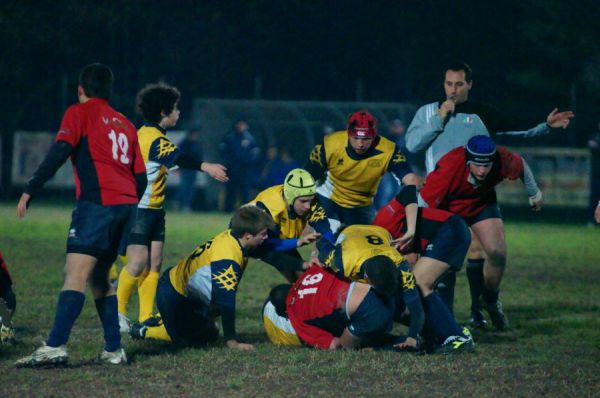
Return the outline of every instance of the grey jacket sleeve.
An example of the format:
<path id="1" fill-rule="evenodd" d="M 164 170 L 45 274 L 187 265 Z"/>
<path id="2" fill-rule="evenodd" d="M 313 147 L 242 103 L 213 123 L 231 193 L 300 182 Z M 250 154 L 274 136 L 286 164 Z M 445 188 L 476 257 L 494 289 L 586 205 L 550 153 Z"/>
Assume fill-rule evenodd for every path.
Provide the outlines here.
<path id="1" fill-rule="evenodd" d="M 437 102 L 420 107 L 415 115 L 406 133 L 406 148 L 411 152 L 417 152 L 426 149 L 443 130 L 444 124 L 438 115 L 437 111 L 438 109 Z"/>
<path id="2" fill-rule="evenodd" d="M 524 168 L 523 175 L 521 178 L 525 186 L 527 193 L 529 197 L 535 197 L 541 192 L 536 182 L 533 174 L 525 159 L 522 158 Z"/>
<path id="3" fill-rule="evenodd" d="M 543 135 L 550 133 L 550 128 L 545 121 L 532 128 L 527 130 L 521 131 L 510 131 L 498 132 L 495 134 L 500 135 L 521 136 L 525 138 Z"/>

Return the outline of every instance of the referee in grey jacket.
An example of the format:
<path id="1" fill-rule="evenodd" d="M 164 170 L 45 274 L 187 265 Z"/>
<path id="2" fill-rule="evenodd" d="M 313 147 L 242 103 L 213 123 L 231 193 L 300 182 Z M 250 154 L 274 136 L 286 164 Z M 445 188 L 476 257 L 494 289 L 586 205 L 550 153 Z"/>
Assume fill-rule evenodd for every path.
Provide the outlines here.
<path id="1" fill-rule="evenodd" d="M 434 102 L 420 107 L 411 122 L 406 135 L 406 146 L 408 151 L 413 152 L 426 151 L 426 173 L 433 171 L 439 159 L 454 148 L 465 145 L 472 136 L 499 134 L 528 137 L 548 134 L 551 128 L 566 128 L 574 114 L 570 111 L 558 112 L 557 107 L 549 113 L 545 122 L 527 130 L 520 130 L 513 120 L 504 116 L 493 106 L 468 100 L 468 96 L 472 86 L 472 69 L 465 63 L 454 63 L 446 69 L 444 83 L 445 101 Z M 483 286 L 483 273 L 484 257 L 483 252 L 477 240 L 473 239 L 468 255 L 467 273 L 472 301 L 471 310 L 471 324 L 476 327 L 485 328 L 486 324 L 479 299 Z M 451 273 L 440 282 L 438 288 L 451 310 L 454 292 L 455 274 Z"/>

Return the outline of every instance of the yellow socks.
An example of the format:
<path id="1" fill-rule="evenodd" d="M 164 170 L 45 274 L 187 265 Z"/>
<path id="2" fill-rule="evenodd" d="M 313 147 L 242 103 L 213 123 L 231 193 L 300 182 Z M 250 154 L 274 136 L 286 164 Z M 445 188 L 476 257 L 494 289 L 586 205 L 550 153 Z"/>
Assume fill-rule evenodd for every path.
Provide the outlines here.
<path id="1" fill-rule="evenodd" d="M 139 299 L 139 314 L 138 321 L 142 322 L 153 316 L 154 302 L 155 300 L 157 287 L 159 279 L 159 272 L 150 271 L 144 279 L 140 281 L 138 289 Z"/>
<path id="2" fill-rule="evenodd" d="M 144 337 L 147 338 L 161 340 L 171 342 L 172 340 L 168 334 L 164 325 L 162 323 L 160 326 L 152 327 L 148 327 L 147 329 Z"/>
<path id="3" fill-rule="evenodd" d="M 117 290 L 118 312 L 123 315 L 127 315 L 127 306 L 130 298 L 135 288 L 138 284 L 139 277 L 135 277 L 130 274 L 124 266 L 120 273 L 119 278 Z"/>

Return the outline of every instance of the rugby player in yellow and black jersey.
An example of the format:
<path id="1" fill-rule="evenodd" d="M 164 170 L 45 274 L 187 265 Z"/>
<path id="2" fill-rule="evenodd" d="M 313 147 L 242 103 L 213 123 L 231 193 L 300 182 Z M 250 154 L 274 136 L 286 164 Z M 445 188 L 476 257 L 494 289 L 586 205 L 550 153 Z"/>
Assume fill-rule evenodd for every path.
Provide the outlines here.
<path id="1" fill-rule="evenodd" d="M 128 239 L 127 256 L 127 264 L 120 273 L 117 292 L 120 330 L 125 333 L 129 327 L 126 315 L 127 305 L 135 287 L 138 287 L 139 296 L 139 322 L 152 321 L 154 302 L 161 264 L 165 235 L 165 216 L 164 207 L 166 188 L 166 180 L 170 169 L 178 166 L 184 168 L 204 171 L 213 178 L 222 182 L 227 181 L 226 169 L 223 165 L 205 162 L 194 154 L 184 153 L 168 139 L 166 129 L 175 126 L 180 116 L 178 105 L 180 94 L 175 87 L 161 83 L 148 85 L 137 94 L 137 107 L 146 124 L 138 130 L 138 141 L 145 164 L 148 184 L 138 205 L 135 221 Z"/>
<path id="2" fill-rule="evenodd" d="M 339 131 L 324 137 L 323 142 L 314 147 L 304 168 L 317 180 L 325 178 L 317 190 L 317 197 L 330 218 L 339 221 L 344 225 L 361 224 L 370 224 L 375 215 L 375 211 L 372 202 L 382 177 L 386 172 L 390 172 L 405 185 L 419 185 L 419 177 L 412 170 L 404 155 L 393 142 L 377 134 L 377 121 L 366 109 L 354 113 L 349 117 L 347 131 Z"/>
<path id="3" fill-rule="evenodd" d="M 224 339 L 229 348 L 246 349 L 254 349 L 253 345 L 240 343 L 236 335 L 235 324 L 236 297 L 238 286 L 247 264 L 249 253 L 261 244 L 267 237 L 267 230 L 273 227 L 273 222 L 267 214 L 255 206 L 243 206 L 234 213 L 229 229 L 219 234 L 212 239 L 196 247 L 192 253 L 173 267 L 165 271 L 159 281 L 157 292 L 157 305 L 163 324 L 159 326 L 133 325 L 130 333 L 133 338 L 152 338 L 164 340 L 170 340 L 179 345 L 201 345 L 214 340 L 218 337 L 218 331 L 215 326 L 214 317 L 221 316 Z"/>
<path id="4" fill-rule="evenodd" d="M 269 238 L 253 255 L 274 266 L 292 283 L 310 264 L 303 260 L 297 248 L 313 242 L 318 239 L 329 241 L 331 246 L 336 242 L 327 216 L 321 205 L 315 200 L 316 184 L 312 176 L 305 170 L 297 168 L 290 171 L 284 179 L 284 184 L 271 187 L 261 192 L 250 203 L 260 208 L 270 215 L 275 223 L 275 229 L 269 232 Z M 317 232 L 305 232 L 307 226 Z"/>
<path id="5" fill-rule="evenodd" d="M 330 268 L 338 274 L 359 282 L 369 283 L 373 288 L 384 296 L 395 296 L 395 320 L 409 322 L 408 336 L 405 344 L 401 344 L 399 348 L 417 348 L 420 333 L 424 323 L 424 313 L 414 276 L 403 256 L 392 245 L 392 238 L 389 232 L 380 226 L 370 225 L 352 225 L 342 230 L 337 239 L 336 246 L 322 245 L 319 254 L 319 259 L 325 267 Z"/>

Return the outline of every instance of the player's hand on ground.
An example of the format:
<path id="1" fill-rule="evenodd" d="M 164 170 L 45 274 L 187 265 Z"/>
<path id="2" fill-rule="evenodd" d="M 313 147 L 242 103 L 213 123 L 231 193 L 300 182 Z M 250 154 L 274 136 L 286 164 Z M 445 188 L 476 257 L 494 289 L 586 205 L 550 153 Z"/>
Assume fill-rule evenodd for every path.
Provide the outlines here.
<path id="1" fill-rule="evenodd" d="M 298 238 L 297 243 L 297 247 L 300 247 L 314 242 L 320 238 L 321 234 L 317 232 L 310 232 Z"/>
<path id="2" fill-rule="evenodd" d="M 340 338 L 336 337 L 334 337 L 331 342 L 329 348 L 329 350 L 334 350 L 342 347 L 341 343 Z"/>
<path id="3" fill-rule="evenodd" d="M 393 347 L 399 349 L 415 348 L 415 350 L 418 346 L 417 340 L 416 339 L 411 337 L 407 337 L 403 342 L 394 344 Z"/>
<path id="4" fill-rule="evenodd" d="M 241 343 L 236 340 L 228 340 L 226 344 L 227 344 L 228 348 L 246 351 L 250 351 L 255 350 L 255 346 L 251 344 L 245 343 Z"/>
<path id="5" fill-rule="evenodd" d="M 455 104 L 454 100 L 450 99 L 447 99 L 447 100 L 443 102 L 438 110 L 438 114 L 440 118 L 440 119 L 444 120 L 450 114 L 454 113 L 455 109 Z"/>
<path id="6" fill-rule="evenodd" d="M 28 193 L 23 193 L 19 201 L 17 206 L 16 213 L 18 218 L 23 218 L 26 214 L 30 199 L 31 199 L 31 195 L 27 194 Z"/>
<path id="7" fill-rule="evenodd" d="M 210 176 L 216 180 L 222 182 L 227 182 L 229 179 L 227 175 L 227 169 L 224 165 L 216 163 L 203 162 L 201 166 L 201 170 L 205 172 Z"/>
<path id="8" fill-rule="evenodd" d="M 558 112 L 558 108 L 554 108 L 550 114 L 548 115 L 546 123 L 553 128 L 561 128 L 566 129 L 570 122 L 570 119 L 574 117 L 574 113 L 571 111 Z"/>

